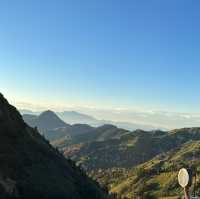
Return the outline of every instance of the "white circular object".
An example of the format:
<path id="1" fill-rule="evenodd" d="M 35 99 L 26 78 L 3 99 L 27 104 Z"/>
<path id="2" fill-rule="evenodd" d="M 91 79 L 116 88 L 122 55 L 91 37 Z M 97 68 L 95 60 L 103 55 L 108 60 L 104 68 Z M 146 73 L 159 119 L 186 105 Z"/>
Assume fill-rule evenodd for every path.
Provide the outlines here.
<path id="1" fill-rule="evenodd" d="M 189 182 L 189 176 L 188 171 L 184 168 L 180 169 L 180 170 L 178 174 L 178 181 L 181 187 L 185 188 L 188 184 Z"/>

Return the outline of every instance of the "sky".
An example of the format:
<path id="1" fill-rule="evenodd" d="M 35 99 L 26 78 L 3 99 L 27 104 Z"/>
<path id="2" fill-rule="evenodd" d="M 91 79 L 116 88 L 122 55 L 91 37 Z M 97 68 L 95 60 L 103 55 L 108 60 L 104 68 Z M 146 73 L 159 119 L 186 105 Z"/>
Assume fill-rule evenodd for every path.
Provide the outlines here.
<path id="1" fill-rule="evenodd" d="M 70 108 L 90 112 L 94 109 L 93 114 L 102 117 L 108 117 L 109 113 L 117 111 L 118 115 L 107 118 L 134 121 L 135 115 L 128 117 L 128 112 L 151 114 L 144 122 L 148 122 L 152 120 L 152 113 L 156 114 L 156 118 L 152 123 L 165 123 L 165 114 L 175 122 L 169 121 L 165 126 L 176 127 L 177 115 L 186 119 L 180 120 L 178 125 L 200 125 L 200 118 L 196 122 L 196 117 L 200 112 L 200 95 L 199 91 L 200 85 L 200 61 L 199 57 L 200 49 L 200 0 L 169 0 L 165 1 L 155 0 L 83 0 L 1 0 L 0 5 L 0 90 L 6 98 L 19 108 L 43 109 L 49 107 L 56 110 L 66 109 Z M 119 117 L 119 111 L 124 112 Z"/>

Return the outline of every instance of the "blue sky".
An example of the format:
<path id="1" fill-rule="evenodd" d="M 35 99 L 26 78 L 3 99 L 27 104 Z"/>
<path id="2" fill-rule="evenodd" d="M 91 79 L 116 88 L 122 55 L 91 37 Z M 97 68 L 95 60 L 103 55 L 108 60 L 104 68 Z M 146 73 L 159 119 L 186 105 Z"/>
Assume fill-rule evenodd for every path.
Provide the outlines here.
<path id="1" fill-rule="evenodd" d="M 150 110 L 162 110 L 174 112 L 200 112 L 200 95 L 199 91 L 200 83 L 200 61 L 199 57 L 200 49 L 200 2 L 196 0 L 169 0 L 165 1 L 155 0 L 97 0 L 41 0 L 5 0 L 0 2 L 0 89 L 9 100 L 16 102 L 31 103 L 35 105 L 68 106 L 80 107 L 115 108 Z"/>

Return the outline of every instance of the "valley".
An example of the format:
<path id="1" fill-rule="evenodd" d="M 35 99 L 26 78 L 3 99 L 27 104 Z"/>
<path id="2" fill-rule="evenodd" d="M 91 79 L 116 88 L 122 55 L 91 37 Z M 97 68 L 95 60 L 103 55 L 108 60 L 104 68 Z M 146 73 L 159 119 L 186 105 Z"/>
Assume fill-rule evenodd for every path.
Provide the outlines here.
<path id="1" fill-rule="evenodd" d="M 50 139 L 52 145 L 62 152 L 66 158 L 69 158 L 76 162 L 76 164 L 85 170 L 89 176 L 99 183 L 103 189 L 106 189 L 116 197 L 121 199 L 126 198 L 131 199 L 138 198 L 177 198 L 181 197 L 182 193 L 177 181 L 177 174 L 180 168 L 185 167 L 193 167 L 198 174 L 200 167 L 200 128 L 185 128 L 168 131 L 157 130 L 147 131 L 141 130 L 129 131 L 109 124 L 98 127 L 94 127 L 84 124 L 77 124 L 73 125 L 65 124 L 65 126 L 56 128 L 57 130 L 45 131 L 56 135 L 59 134 L 59 138 Z M 196 191 L 200 193 L 200 188 L 199 177 L 197 181 Z M 65 134 L 61 134 L 57 129 L 65 129 Z"/>

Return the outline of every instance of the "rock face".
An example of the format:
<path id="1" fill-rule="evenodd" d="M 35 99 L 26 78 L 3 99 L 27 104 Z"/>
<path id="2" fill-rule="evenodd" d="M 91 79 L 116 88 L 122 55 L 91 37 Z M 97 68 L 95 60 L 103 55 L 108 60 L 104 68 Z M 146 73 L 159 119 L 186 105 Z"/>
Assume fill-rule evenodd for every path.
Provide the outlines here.
<path id="1" fill-rule="evenodd" d="M 34 199 L 38 198 L 45 199 L 86 199 L 90 198 L 97 199 L 102 199 L 107 198 L 106 193 L 101 190 L 96 183 L 87 177 L 82 170 L 76 167 L 72 161 L 67 160 L 55 149 L 38 133 L 36 129 L 31 128 L 25 123 L 15 107 L 11 106 L 4 97 L 0 93 L 0 199 L 12 199 L 16 198 L 25 199 Z"/>

